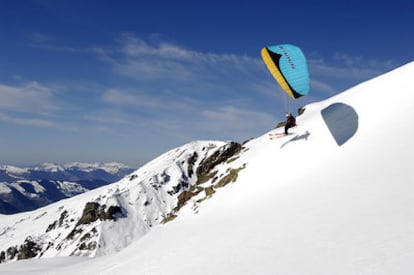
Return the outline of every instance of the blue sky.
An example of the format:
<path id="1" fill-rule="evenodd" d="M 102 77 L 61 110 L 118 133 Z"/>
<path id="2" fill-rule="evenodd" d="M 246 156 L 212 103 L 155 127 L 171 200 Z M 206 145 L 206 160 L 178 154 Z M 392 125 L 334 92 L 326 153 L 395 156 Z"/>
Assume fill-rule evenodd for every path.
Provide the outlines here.
<path id="1" fill-rule="evenodd" d="M 414 40 L 414 5 L 412 1 L 263 1 L 195 1 L 75 1 L 29 0 L 23 1 L 1 0 L 0 6 L 0 164 L 29 165 L 45 162 L 65 163 L 71 161 L 103 162 L 118 161 L 137 167 L 168 150 L 194 140 L 234 140 L 239 142 L 262 134 L 275 126 L 286 111 L 296 112 L 298 107 L 324 99 L 364 81 L 412 61 Z M 307 57 L 311 79 L 310 95 L 294 101 L 287 99 L 266 69 L 260 57 L 260 48 L 278 43 L 290 43 L 301 47 Z"/>

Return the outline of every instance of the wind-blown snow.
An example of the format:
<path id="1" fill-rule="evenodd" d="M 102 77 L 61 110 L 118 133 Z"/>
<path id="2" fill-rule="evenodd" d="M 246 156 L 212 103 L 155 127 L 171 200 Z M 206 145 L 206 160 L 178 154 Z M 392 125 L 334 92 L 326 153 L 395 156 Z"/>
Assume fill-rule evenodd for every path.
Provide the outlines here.
<path id="1" fill-rule="evenodd" d="M 405 274 L 412 274 L 414 267 L 414 173 L 412 161 L 414 150 L 411 140 L 414 134 L 414 62 L 361 84 L 327 100 L 307 106 L 304 114 L 297 118 L 298 127 L 290 130 L 296 134 L 270 141 L 267 133 L 245 144 L 246 151 L 231 164 L 235 166 L 247 163 L 246 168 L 240 171 L 238 181 L 223 188 L 211 198 L 202 203 L 196 213 L 189 207 L 185 208 L 177 219 L 167 224 L 155 227 L 147 234 L 118 252 L 89 260 L 64 259 L 32 260 L 0 265 L 0 272 L 18 274 L 123 274 Z M 357 131 L 343 143 L 337 143 L 322 116 L 322 110 L 336 103 L 344 103 L 357 113 Z M 162 169 L 162 161 L 148 164 Z M 0 215 L 0 223 L 9 222 L 8 218 Z M 125 224 L 116 229 L 122 235 L 122 227 L 131 225 Z M 111 243 L 111 236 L 104 237 Z M 270 132 L 279 132 L 283 130 L 277 129 Z"/>

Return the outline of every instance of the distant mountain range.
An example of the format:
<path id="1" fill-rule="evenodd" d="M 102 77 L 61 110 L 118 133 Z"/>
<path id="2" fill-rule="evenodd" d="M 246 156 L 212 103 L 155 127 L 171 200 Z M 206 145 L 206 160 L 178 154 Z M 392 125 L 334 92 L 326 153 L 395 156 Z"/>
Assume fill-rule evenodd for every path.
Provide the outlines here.
<path id="1" fill-rule="evenodd" d="M 76 162 L 63 165 L 59 165 L 51 163 L 45 163 L 34 167 L 26 168 L 22 168 L 9 165 L 0 165 L 0 214 L 12 214 L 26 211 L 30 211 L 65 198 L 71 197 L 95 188 L 103 186 L 117 181 L 133 171 L 133 169 L 123 164 L 117 163 L 84 163 Z"/>

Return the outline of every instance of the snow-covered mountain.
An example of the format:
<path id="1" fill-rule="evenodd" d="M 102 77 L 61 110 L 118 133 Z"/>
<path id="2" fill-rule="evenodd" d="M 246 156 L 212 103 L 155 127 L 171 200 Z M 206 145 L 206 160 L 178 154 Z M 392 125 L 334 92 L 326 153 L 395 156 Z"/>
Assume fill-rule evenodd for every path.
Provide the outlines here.
<path id="1" fill-rule="evenodd" d="M 49 163 L 45 163 L 38 166 L 27 168 L 23 168 L 7 165 L 0 165 L 0 214 L 10 214 L 25 211 L 33 210 L 59 200 L 70 197 L 107 184 L 115 182 L 124 176 L 133 171 L 133 169 L 122 164 L 118 163 L 69 163 L 64 165 L 60 165 Z"/>
<path id="2" fill-rule="evenodd" d="M 91 256 L 106 254 L 120 250 L 145 234 L 155 225 L 173 220 L 183 205 L 197 196 L 197 200 L 201 201 L 214 192 L 212 186 L 204 187 L 203 184 L 215 177 L 218 185 L 226 185 L 225 175 L 229 175 L 233 171 L 224 171 L 219 174 L 211 172 L 214 167 L 240 152 L 241 147 L 238 143 L 213 142 L 209 141 L 205 142 L 200 141 L 189 144 L 166 153 L 113 185 L 105 186 L 32 212 L 2 217 L 0 231 L 0 262 L 35 257 L 49 257 L 74 255 Z M 195 201 L 193 207 L 197 207 Z"/>
<path id="3" fill-rule="evenodd" d="M 411 138 L 414 134 L 414 80 L 414 62 L 359 85 L 329 99 L 306 106 L 303 114 L 297 118 L 298 126 L 290 131 L 294 134 L 278 138 L 274 135 L 283 129 L 275 129 L 243 144 L 231 142 L 199 141 L 171 150 L 118 182 L 56 203 L 32 212 L 0 217 L 0 260 L 0 273 L 26 274 L 308 274 L 412 274 L 414 253 L 414 171 L 411 159 L 414 155 Z M 55 256 L 81 255 L 90 257 L 57 257 Z M 17 259 L 35 258 L 24 262 Z"/>

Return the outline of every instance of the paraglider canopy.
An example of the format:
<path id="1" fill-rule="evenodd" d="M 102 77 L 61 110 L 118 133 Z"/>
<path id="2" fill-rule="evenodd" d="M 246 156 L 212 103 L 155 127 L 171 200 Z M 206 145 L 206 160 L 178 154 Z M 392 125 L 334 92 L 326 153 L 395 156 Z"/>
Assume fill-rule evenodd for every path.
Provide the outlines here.
<path id="1" fill-rule="evenodd" d="M 279 45 L 275 45 L 263 48 L 261 51 L 262 58 L 268 69 L 277 82 L 288 95 L 294 99 L 307 95 L 309 91 L 309 74 L 306 59 L 300 48 L 296 46 L 288 44 L 283 44 Z"/>

